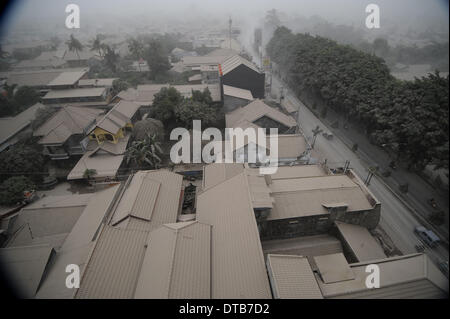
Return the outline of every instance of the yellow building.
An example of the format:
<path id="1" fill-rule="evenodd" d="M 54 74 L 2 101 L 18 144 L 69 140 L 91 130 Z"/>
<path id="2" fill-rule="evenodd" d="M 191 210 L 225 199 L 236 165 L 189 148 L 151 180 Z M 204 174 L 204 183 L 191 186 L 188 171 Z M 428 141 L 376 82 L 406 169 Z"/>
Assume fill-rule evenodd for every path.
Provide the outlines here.
<path id="1" fill-rule="evenodd" d="M 106 141 L 108 141 L 117 144 L 121 138 L 125 136 L 127 130 L 131 130 L 133 126 L 133 122 L 137 119 L 140 105 L 136 103 L 122 100 L 113 107 L 88 133 L 91 140 L 96 140 L 99 145 Z"/>

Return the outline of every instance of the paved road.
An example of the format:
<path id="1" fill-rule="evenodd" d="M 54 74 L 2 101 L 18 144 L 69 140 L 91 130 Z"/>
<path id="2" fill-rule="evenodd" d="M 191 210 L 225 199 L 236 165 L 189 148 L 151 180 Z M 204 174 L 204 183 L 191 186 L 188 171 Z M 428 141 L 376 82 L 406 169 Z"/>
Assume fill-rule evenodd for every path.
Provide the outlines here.
<path id="1" fill-rule="evenodd" d="M 414 227 L 420 224 L 416 219 L 411 212 L 388 187 L 382 180 L 375 176 L 371 180 L 369 188 L 381 203 L 381 217 L 380 226 L 391 238 L 399 250 L 404 254 L 415 253 L 415 245 L 420 244 L 420 240 L 413 232 Z M 360 178 L 364 180 L 369 172 L 367 170 L 370 165 L 367 163 L 349 148 L 340 138 L 336 137 L 332 140 L 328 140 L 319 135 L 316 140 L 314 150 L 324 159 L 326 159 L 330 166 L 343 166 L 346 160 L 350 160 L 350 167 L 357 173 Z M 285 98 L 290 100 L 294 104 L 299 106 L 298 121 L 300 127 L 310 142 L 312 139 L 312 130 L 318 125 L 322 128 L 326 128 L 325 124 L 319 119 L 300 101 L 288 90 L 285 89 Z M 426 249 L 426 253 L 436 262 L 443 260 L 448 260 L 449 254 L 447 249 L 443 246 L 439 246 L 434 249 Z M 272 91 L 278 93 L 281 85 L 279 78 L 273 77 L 272 82 Z"/>

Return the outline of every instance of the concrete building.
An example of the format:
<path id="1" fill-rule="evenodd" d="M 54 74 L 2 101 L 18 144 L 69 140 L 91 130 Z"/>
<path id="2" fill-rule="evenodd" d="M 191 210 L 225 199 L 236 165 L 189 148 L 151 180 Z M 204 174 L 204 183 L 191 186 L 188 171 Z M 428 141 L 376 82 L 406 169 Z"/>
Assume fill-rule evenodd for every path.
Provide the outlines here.
<path id="1" fill-rule="evenodd" d="M 249 104 L 254 99 L 250 91 L 248 90 L 232 87 L 227 85 L 223 85 L 223 96 L 224 106 L 225 112 L 230 112 L 236 109 L 236 108 L 243 107 Z"/>
<path id="2" fill-rule="evenodd" d="M 373 229 L 379 223 L 381 205 L 378 201 L 364 185 L 360 179 L 350 170 L 345 174 L 337 175 L 328 175 L 327 171 L 316 165 L 290 166 L 279 167 L 276 174 L 264 176 L 259 174 L 259 169 L 241 166 L 215 163 L 205 168 L 203 177 L 205 187 L 215 184 L 223 179 L 234 174 L 240 170 L 244 172 L 248 182 L 248 191 L 252 194 L 254 210 L 262 240 L 268 240 L 325 234 L 329 232 L 337 221 L 358 225 Z"/>
<path id="3" fill-rule="evenodd" d="M 221 77 L 221 82 L 223 85 L 227 85 L 251 91 L 253 97 L 263 99 L 265 95 L 265 74 L 258 69 L 253 63 L 238 55 L 235 55 L 220 63 L 219 73 Z"/>
<path id="4" fill-rule="evenodd" d="M 415 254 L 369 261 L 362 263 L 347 263 L 342 253 L 315 257 L 317 270 L 312 269 L 307 259 L 301 256 L 283 255 L 269 255 L 267 259 L 268 270 L 275 298 L 290 299 L 288 298 L 329 299 L 433 299 L 448 298 L 448 280 L 436 267 L 425 254 Z M 365 268 L 369 264 L 376 264 L 380 269 L 380 287 L 371 289 L 366 286 L 367 273 Z"/>

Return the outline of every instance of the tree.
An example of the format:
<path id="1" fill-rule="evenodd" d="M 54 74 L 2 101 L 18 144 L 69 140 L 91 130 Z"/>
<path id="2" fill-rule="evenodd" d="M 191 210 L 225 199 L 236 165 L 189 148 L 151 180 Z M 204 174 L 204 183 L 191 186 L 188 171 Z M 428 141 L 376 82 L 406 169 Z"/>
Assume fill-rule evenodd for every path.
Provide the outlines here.
<path id="1" fill-rule="evenodd" d="M 79 52 L 81 52 L 83 50 L 83 46 L 80 41 L 73 36 L 73 34 L 71 34 L 70 38 L 67 42 L 66 40 L 66 45 L 67 45 L 70 52 L 74 52 L 75 51 L 78 57 L 78 59 L 80 59 Z"/>
<path id="2" fill-rule="evenodd" d="M 341 114 L 349 121 L 357 122 L 364 127 L 371 140 L 378 145 L 388 145 L 397 155 L 399 160 L 404 159 L 410 169 L 421 170 L 429 163 L 448 169 L 449 136 L 448 117 L 448 87 L 449 77 L 441 77 L 438 72 L 412 81 L 400 81 L 393 77 L 384 60 L 374 55 L 359 51 L 353 48 L 319 36 L 312 36 L 308 34 L 294 34 L 286 27 L 278 27 L 267 45 L 266 50 L 272 61 L 276 62 L 282 70 L 287 70 L 287 82 L 299 92 L 310 96 L 333 109 L 336 113 Z M 387 46 L 387 42 L 383 39 L 376 41 L 379 50 Z"/>
<path id="3" fill-rule="evenodd" d="M 97 176 L 97 171 L 94 169 L 86 169 L 83 174 L 83 178 L 87 180 L 88 180 L 92 179 L 96 174 Z"/>
<path id="4" fill-rule="evenodd" d="M 134 38 L 128 40 L 128 48 L 130 52 L 134 59 L 138 60 L 142 58 L 144 53 L 144 46 L 142 42 L 136 39 L 132 39 Z"/>
<path id="5" fill-rule="evenodd" d="M 30 106 L 35 104 L 40 101 L 39 100 L 40 98 L 38 92 L 33 88 L 26 86 L 22 86 L 17 89 L 17 90 L 14 95 L 14 98 L 16 102 L 19 106 L 20 110 L 24 110 L 28 108 Z"/>
<path id="6" fill-rule="evenodd" d="M 156 135 L 147 134 L 145 138 L 142 140 L 132 142 L 131 146 L 127 150 L 125 154 L 126 161 L 127 165 L 131 162 L 135 165 L 136 168 L 143 169 L 158 169 L 162 161 L 162 156 L 163 152 L 161 148 L 160 144 L 157 140 Z"/>
<path id="7" fill-rule="evenodd" d="M 376 38 L 373 43 L 374 54 L 381 57 L 385 57 L 388 55 L 389 51 L 389 45 L 387 40 L 383 38 Z"/>
<path id="8" fill-rule="evenodd" d="M 97 35 L 92 41 L 90 47 L 91 47 L 91 51 L 95 51 L 98 52 L 99 57 L 103 57 L 103 53 L 102 51 L 104 47 L 104 46 L 101 41 L 102 38 L 101 35 L 97 34 Z"/>
<path id="9" fill-rule="evenodd" d="M 27 176 L 32 180 L 37 183 L 41 181 L 43 176 L 46 174 L 45 167 L 45 161 L 41 152 L 29 146 L 19 144 L 15 144 L 7 150 L 0 153 L 0 163 L 2 163 L 0 170 L 0 180 L 4 180 L 12 176 L 21 175 Z"/>
<path id="10" fill-rule="evenodd" d="M 29 179 L 23 176 L 15 176 L 7 179 L 0 184 L 0 204 L 5 205 L 13 205 L 24 200 L 24 191 L 31 191 L 35 189 L 35 184 Z"/>
<path id="11" fill-rule="evenodd" d="M 150 69 L 151 78 L 154 79 L 158 74 L 163 74 L 169 70 L 171 66 L 168 59 L 168 55 L 165 53 L 161 44 L 158 40 L 153 39 L 150 40 L 146 49 L 144 53 L 144 58 L 147 62 Z"/>
<path id="12" fill-rule="evenodd" d="M 114 73 L 116 72 L 118 62 L 120 57 L 119 56 L 114 50 L 109 47 L 110 46 L 105 45 L 104 48 L 104 61 L 106 66 Z"/>
<path id="13" fill-rule="evenodd" d="M 183 102 L 175 107 L 175 115 L 177 119 L 184 127 L 188 128 L 192 128 L 193 120 L 201 120 L 203 126 L 208 126 L 214 123 L 217 119 L 216 114 L 216 110 L 210 106 L 203 102 L 196 101 L 193 99 L 185 99 Z"/>
<path id="14" fill-rule="evenodd" d="M 204 92 L 197 90 L 192 90 L 192 99 L 195 101 L 207 104 L 207 105 L 211 105 L 213 101 L 212 100 L 211 94 L 208 88 L 206 88 L 202 91 Z"/>
<path id="15" fill-rule="evenodd" d="M 152 117 L 157 119 L 161 121 L 166 124 L 175 119 L 174 108 L 178 105 L 183 101 L 183 96 L 173 87 L 163 87 L 154 97 L 152 111 Z"/>
<path id="16" fill-rule="evenodd" d="M 151 135 L 151 136 L 155 135 L 158 140 L 162 142 L 164 135 L 164 126 L 162 122 L 158 120 L 151 118 L 147 118 L 142 120 L 135 123 L 133 129 L 133 138 L 136 140 L 144 140 L 147 135 Z"/>
<path id="17" fill-rule="evenodd" d="M 123 91 L 127 90 L 130 86 L 130 84 L 126 81 L 121 79 L 117 79 L 113 81 L 112 89 L 111 92 L 112 96 L 115 96 L 122 91 Z"/>

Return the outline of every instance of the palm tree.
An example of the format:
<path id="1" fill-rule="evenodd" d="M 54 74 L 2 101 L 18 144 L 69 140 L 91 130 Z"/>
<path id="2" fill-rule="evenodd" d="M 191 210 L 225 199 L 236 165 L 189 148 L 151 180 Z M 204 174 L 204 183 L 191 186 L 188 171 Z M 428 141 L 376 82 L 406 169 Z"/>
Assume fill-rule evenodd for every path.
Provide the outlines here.
<path id="1" fill-rule="evenodd" d="M 143 140 L 138 141 L 134 141 L 130 147 L 127 150 L 125 154 L 127 165 L 132 160 L 138 168 L 147 168 L 158 169 L 162 161 L 161 156 L 163 152 L 155 134 L 153 135 L 147 134 Z"/>
<path id="2" fill-rule="evenodd" d="M 80 59 L 79 52 L 83 50 L 83 46 L 80 41 L 73 36 L 73 34 L 71 34 L 70 38 L 67 42 L 66 40 L 66 44 L 68 47 L 69 51 L 73 52 L 74 51 L 75 51 L 78 57 L 78 59 Z"/>
<path id="3" fill-rule="evenodd" d="M 107 45 L 104 45 L 104 60 L 106 64 L 111 70 L 114 74 L 116 71 L 116 66 L 119 59 L 119 55 L 112 49 Z"/>
<path id="4" fill-rule="evenodd" d="M 98 34 L 95 39 L 92 40 L 90 47 L 91 47 L 91 51 L 97 51 L 99 55 L 99 57 L 101 57 L 103 56 L 102 51 L 105 47 L 105 45 L 101 43 L 101 36 Z"/>

